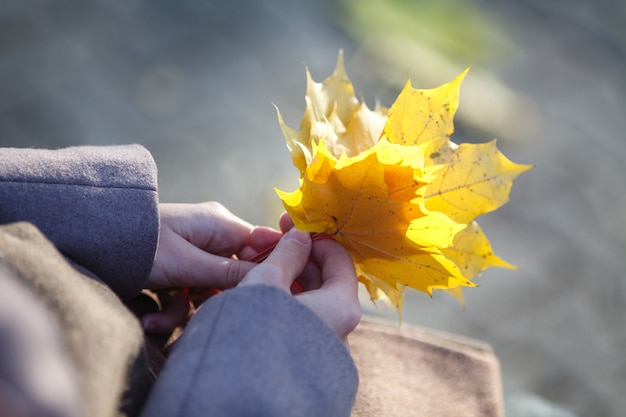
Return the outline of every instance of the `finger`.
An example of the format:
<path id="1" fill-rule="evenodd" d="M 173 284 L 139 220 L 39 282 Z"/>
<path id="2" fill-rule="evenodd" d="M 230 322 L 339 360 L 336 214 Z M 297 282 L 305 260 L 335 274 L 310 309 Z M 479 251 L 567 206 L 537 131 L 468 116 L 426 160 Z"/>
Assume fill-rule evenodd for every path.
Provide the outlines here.
<path id="1" fill-rule="evenodd" d="M 322 284 L 319 290 L 303 293 L 298 296 L 301 301 L 315 312 L 343 340 L 359 323 L 361 315 L 361 310 L 358 298 L 357 281 L 353 261 L 341 245 L 330 239 L 324 239 L 313 243 L 312 257 L 321 269 Z"/>
<path id="2" fill-rule="evenodd" d="M 291 229 L 294 225 L 293 221 L 288 214 L 288 213 L 284 212 L 281 216 L 279 220 L 279 226 L 280 230 L 284 233 Z"/>
<path id="3" fill-rule="evenodd" d="M 295 295 L 299 300 L 316 314 L 322 321 L 326 323 L 329 327 L 341 340 L 345 340 L 350 333 L 354 330 L 360 321 L 361 317 L 361 308 L 356 295 L 352 295 L 348 297 L 320 290 L 306 292 Z"/>
<path id="4" fill-rule="evenodd" d="M 308 260 L 312 245 L 310 234 L 293 228 L 283 236 L 267 259 L 249 272 L 241 283 L 242 285 L 259 284 L 272 285 L 280 288 L 288 292 L 291 285 L 294 280 L 303 270 Z"/>
<path id="5" fill-rule="evenodd" d="M 161 219 L 161 228 L 170 228 L 195 246 L 218 255 L 229 256 L 237 252 L 247 244 L 249 234 L 253 230 L 253 226 L 235 215 L 218 202 L 207 202 L 198 204 L 160 204 L 159 208 Z"/>
<path id="6" fill-rule="evenodd" d="M 215 255 L 198 248 L 170 230 L 164 229 L 161 233 L 168 233 L 172 235 L 160 240 L 160 244 L 157 250 L 157 255 L 150 275 L 145 287 L 155 289 L 177 287 L 191 287 L 224 289 L 236 286 L 243 278 L 256 264 Z"/>
<path id="7" fill-rule="evenodd" d="M 237 255 L 239 259 L 250 260 L 257 257 L 260 253 L 264 253 L 268 254 L 271 250 L 279 241 L 283 234 L 277 230 L 267 227 L 261 226 L 254 229 L 250 234 L 248 241 L 248 245 L 240 251 Z"/>
<path id="8" fill-rule="evenodd" d="M 283 235 L 284 234 L 274 229 L 267 227 L 261 226 L 255 228 L 250 234 L 248 241 L 249 246 L 257 251 L 262 251 L 269 247 L 275 246 Z"/>
<path id="9" fill-rule="evenodd" d="M 341 244 L 332 239 L 322 239 L 314 242 L 312 249 L 311 256 L 322 271 L 322 288 L 331 288 L 335 286 L 340 286 L 342 291 L 349 293 L 357 293 L 357 283 L 354 263 L 351 257 Z"/>
<path id="10" fill-rule="evenodd" d="M 169 334 L 178 326 L 185 323 L 189 316 L 190 307 L 188 298 L 184 291 L 180 290 L 172 290 L 170 291 L 159 291 L 158 293 L 162 308 L 160 312 L 147 314 L 141 318 L 141 322 L 144 329 L 147 333 L 154 334 Z"/>
<path id="11" fill-rule="evenodd" d="M 315 290 L 320 288 L 322 284 L 322 280 L 321 271 L 318 265 L 310 258 L 307 262 L 305 267 L 300 275 L 298 276 L 297 281 L 301 287 L 304 291 L 308 291 Z"/>

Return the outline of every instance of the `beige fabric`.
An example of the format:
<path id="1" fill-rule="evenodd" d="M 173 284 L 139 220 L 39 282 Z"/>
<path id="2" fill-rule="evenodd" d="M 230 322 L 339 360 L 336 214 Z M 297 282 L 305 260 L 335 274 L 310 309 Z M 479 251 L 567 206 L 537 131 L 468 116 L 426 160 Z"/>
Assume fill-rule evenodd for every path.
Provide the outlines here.
<path id="1" fill-rule="evenodd" d="M 19 284 L 30 290 L 36 298 L 44 301 L 51 319 L 56 321 L 62 330 L 63 343 L 77 374 L 87 415 L 94 417 L 107 417 L 136 415 L 150 387 L 151 381 L 143 348 L 144 343 L 143 332 L 137 320 L 123 305 L 108 287 L 83 275 L 69 265 L 58 251 L 33 225 L 25 222 L 0 226 L 0 264 L 13 273 L 0 276 L 6 280 L 17 278 Z M 30 305 L 24 305 L 24 312 L 17 311 L 13 314 L 29 314 Z M 23 355 L 29 352 L 16 352 Z M 0 303 L 4 294 L 0 294 Z"/>
<path id="2" fill-rule="evenodd" d="M 365 318 L 350 337 L 351 350 L 359 371 L 360 381 L 359 390 L 352 417 L 386 416 L 471 417 L 504 417 L 504 408 L 499 363 L 489 345 L 467 338 L 412 326 Z"/>

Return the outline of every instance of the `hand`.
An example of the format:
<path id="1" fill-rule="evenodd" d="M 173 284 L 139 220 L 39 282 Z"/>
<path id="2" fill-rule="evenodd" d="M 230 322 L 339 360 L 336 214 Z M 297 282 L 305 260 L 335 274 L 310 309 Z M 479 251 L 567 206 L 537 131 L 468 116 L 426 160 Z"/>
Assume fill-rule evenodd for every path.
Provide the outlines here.
<path id="1" fill-rule="evenodd" d="M 324 239 L 312 242 L 309 234 L 293 228 L 284 235 L 268 258 L 248 273 L 239 285 L 247 285 L 262 284 L 275 286 L 289 293 L 292 284 L 297 277 L 306 291 L 294 296 L 308 307 L 329 326 L 347 347 L 347 336 L 357 326 L 361 316 L 361 310 L 358 298 L 357 281 L 352 260 L 343 247 L 332 239 Z M 283 217 L 281 221 L 281 228 L 285 227 L 287 220 Z"/>
<path id="2" fill-rule="evenodd" d="M 145 287 L 156 291 L 162 304 L 162 312 L 143 316 L 142 321 L 145 329 L 152 333 L 169 333 L 178 325 L 185 322 L 189 314 L 189 300 L 181 289 L 185 288 L 200 289 L 224 289 L 236 286 L 241 280 L 256 264 L 240 260 L 250 258 L 279 239 L 280 233 L 269 228 L 255 227 L 237 217 L 217 202 L 209 202 L 200 204 L 160 204 L 160 229 L 158 246 L 152 270 Z"/>

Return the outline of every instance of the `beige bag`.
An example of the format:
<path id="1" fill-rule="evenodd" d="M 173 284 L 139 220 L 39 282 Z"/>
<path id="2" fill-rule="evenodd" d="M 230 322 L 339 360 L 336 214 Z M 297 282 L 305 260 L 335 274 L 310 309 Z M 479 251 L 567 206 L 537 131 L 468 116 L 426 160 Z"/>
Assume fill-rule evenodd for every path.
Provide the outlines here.
<path id="1" fill-rule="evenodd" d="M 499 362 L 489 345 L 475 340 L 442 332 L 369 318 L 364 318 L 349 338 L 352 354 L 359 370 L 360 386 L 352 416 L 379 416 L 392 417 L 396 416 L 461 417 L 504 417 L 504 406 Z"/>

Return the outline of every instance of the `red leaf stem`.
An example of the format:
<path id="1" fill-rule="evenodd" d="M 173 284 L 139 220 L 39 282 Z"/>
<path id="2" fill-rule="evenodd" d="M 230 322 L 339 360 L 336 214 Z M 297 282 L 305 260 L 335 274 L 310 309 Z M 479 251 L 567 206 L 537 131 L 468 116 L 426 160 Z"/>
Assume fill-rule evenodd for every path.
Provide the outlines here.
<path id="1" fill-rule="evenodd" d="M 265 260 L 274 249 L 275 249 L 276 245 L 275 244 L 266 248 L 262 251 L 258 253 L 258 254 L 246 260 L 252 262 L 259 263 Z M 314 241 L 331 238 L 333 237 L 333 235 L 321 233 L 315 233 L 311 232 L 311 240 Z"/>
<path id="2" fill-rule="evenodd" d="M 260 263 L 265 260 L 274 249 L 275 249 L 276 245 L 275 244 L 266 248 L 262 251 L 248 260 L 251 262 Z M 331 238 L 333 237 L 333 235 L 321 233 L 311 233 L 311 240 L 314 241 Z M 296 294 L 304 292 L 303 288 L 298 282 L 294 280 L 291 289 L 292 294 Z"/>

